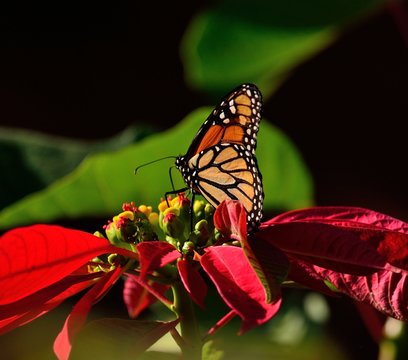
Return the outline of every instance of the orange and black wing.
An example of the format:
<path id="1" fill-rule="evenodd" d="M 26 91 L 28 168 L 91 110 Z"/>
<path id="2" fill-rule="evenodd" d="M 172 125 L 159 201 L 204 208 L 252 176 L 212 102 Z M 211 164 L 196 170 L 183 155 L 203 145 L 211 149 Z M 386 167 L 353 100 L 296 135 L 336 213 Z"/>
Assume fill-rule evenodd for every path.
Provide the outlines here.
<path id="1" fill-rule="evenodd" d="M 256 160 L 255 153 L 257 143 L 256 139 L 261 118 L 262 100 L 261 95 L 257 87 L 252 84 L 242 84 L 224 98 L 205 121 L 192 142 L 186 154 L 176 159 L 176 167 L 180 170 L 187 185 L 194 192 L 200 194 L 216 208 L 225 199 L 239 200 L 244 206 L 247 213 L 248 227 L 249 231 L 257 228 L 262 217 L 263 194 L 262 179 Z"/>
<path id="2" fill-rule="evenodd" d="M 262 211 L 264 194 L 262 184 L 262 177 L 259 171 L 256 159 L 243 145 L 226 143 L 214 146 L 203 151 L 197 156 L 193 158 L 191 165 L 195 168 L 194 184 L 200 193 L 216 208 L 223 200 L 228 199 L 239 200 L 243 205 L 247 214 L 248 231 L 251 231 L 259 226 L 262 216 Z"/>
<path id="3" fill-rule="evenodd" d="M 259 129 L 259 125 L 261 118 L 262 99 L 261 94 L 257 87 L 252 84 L 242 84 L 225 97 L 213 111 L 205 121 L 193 140 L 187 152 L 186 157 L 190 158 L 207 148 L 223 142 L 242 144 L 249 148 L 254 153 L 256 146 L 256 136 Z"/>

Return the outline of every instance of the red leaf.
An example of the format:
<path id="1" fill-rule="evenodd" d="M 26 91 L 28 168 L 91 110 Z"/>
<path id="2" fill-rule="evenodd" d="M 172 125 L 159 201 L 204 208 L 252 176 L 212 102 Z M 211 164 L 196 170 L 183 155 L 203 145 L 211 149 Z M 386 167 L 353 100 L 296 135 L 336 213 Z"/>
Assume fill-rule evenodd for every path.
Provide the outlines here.
<path id="1" fill-rule="evenodd" d="M 146 279 L 139 276 L 134 276 L 133 279 L 137 283 L 144 288 L 151 294 L 164 304 L 171 305 L 172 305 L 172 301 L 171 301 L 164 296 L 164 294 L 157 290 L 155 286 L 150 285 L 150 281 L 146 281 Z"/>
<path id="2" fill-rule="evenodd" d="M 380 269 L 385 269 L 389 268 L 386 259 L 378 253 L 375 247 L 369 243 L 368 239 L 378 235 L 378 232 L 362 228 L 354 228 L 340 227 L 323 223 L 303 222 L 297 222 L 293 222 L 271 225 L 267 226 L 263 225 L 261 231 L 255 234 L 257 238 L 276 246 L 292 258 L 344 273 L 364 274 L 371 273 Z"/>
<path id="3" fill-rule="evenodd" d="M 272 304 L 265 303 L 265 291 L 254 270 L 252 269 L 241 248 L 230 246 L 209 247 L 206 252 L 201 258 L 201 264 L 214 283 L 219 293 L 228 306 L 236 312 L 240 316 L 243 321 L 240 331 L 240 335 L 246 331 L 267 321 L 274 316 L 280 307 L 281 299 Z"/>
<path id="4" fill-rule="evenodd" d="M 97 278 L 102 276 L 103 272 L 78 276 L 69 276 L 52 285 L 14 303 L 0 306 L 0 334 L 4 333 L 29 322 L 51 310 L 60 304 L 65 299 L 83 290 L 94 283 Z"/>
<path id="5" fill-rule="evenodd" d="M 399 320 L 408 321 L 408 274 L 405 272 L 395 272 L 388 270 L 379 271 L 367 276 L 359 276 L 340 273 L 311 265 L 310 269 L 322 279 L 330 282 L 341 292 L 358 301 L 369 304 L 385 315 L 390 316 Z"/>
<path id="6" fill-rule="evenodd" d="M 166 242 L 160 241 L 152 241 L 150 242 L 143 242 L 139 243 L 136 247 L 140 257 L 141 271 L 141 277 L 143 277 L 149 272 L 156 270 L 161 267 L 166 265 L 177 259 L 181 256 L 180 252 L 176 250 L 174 246 Z"/>
<path id="7" fill-rule="evenodd" d="M 333 225 L 361 226 L 362 224 L 369 225 L 380 228 L 408 234 L 408 224 L 392 217 L 372 210 L 357 207 L 333 206 L 329 206 L 325 207 L 313 207 L 291 211 L 281 214 L 264 223 L 266 224 L 281 223 L 285 222 L 302 221 L 321 222 L 335 224 Z"/>
<path id="8" fill-rule="evenodd" d="M 376 343 L 380 343 L 384 338 L 384 325 L 387 318 L 384 314 L 381 313 L 373 307 L 361 302 L 357 301 L 356 300 L 355 304 L 365 325 L 367 330 L 373 339 Z"/>
<path id="9" fill-rule="evenodd" d="M 315 272 L 312 265 L 308 263 L 302 261 L 298 259 L 293 259 L 290 264 L 290 272 L 288 278 L 295 282 L 314 290 L 325 294 L 329 296 L 337 296 L 338 294 L 328 287 L 323 281 L 322 277 Z"/>
<path id="10" fill-rule="evenodd" d="M 246 213 L 244 209 L 242 204 L 238 201 L 227 199 L 220 203 L 220 205 L 216 208 L 213 219 L 215 226 L 225 238 L 230 239 L 241 241 L 244 238 L 246 238 L 247 229 L 246 220 Z"/>
<path id="11" fill-rule="evenodd" d="M 243 251 L 262 284 L 264 288 L 266 296 L 266 302 L 269 303 L 274 302 L 281 297 L 280 285 L 285 279 L 288 273 L 289 267 L 289 262 L 285 254 L 279 249 L 271 244 L 258 239 L 255 236 L 251 235 L 248 240 L 244 238 L 241 244 Z"/>
<path id="12" fill-rule="evenodd" d="M 402 269 L 408 270 L 408 223 L 402 221 L 381 213 L 376 212 L 368 209 L 352 207 L 315 207 L 311 208 L 293 211 L 280 215 L 263 224 L 267 227 L 273 224 L 283 223 L 298 222 L 316 223 L 327 224 L 350 231 L 354 228 L 356 232 L 361 232 L 360 239 L 368 242 L 391 264 Z"/>
<path id="13" fill-rule="evenodd" d="M 59 226 L 47 225 L 36 225 L 12 230 L 4 234 L 0 239 L 0 290 L 0 305 L 16 301 L 32 294 L 62 279 L 98 255 L 105 253 L 122 253 L 126 256 L 136 257 L 134 253 L 112 246 L 105 240 L 85 232 L 63 228 Z"/>
<path id="14" fill-rule="evenodd" d="M 132 318 L 136 318 L 141 312 L 147 308 L 152 304 L 157 301 L 157 298 L 152 294 L 144 287 L 137 282 L 134 275 L 128 275 L 124 285 L 123 295 L 125 304 L 126 304 L 129 315 Z M 147 283 L 160 294 L 164 295 L 166 291 L 171 287 L 167 285 L 162 284 L 148 280 Z"/>
<path id="15" fill-rule="evenodd" d="M 179 274 L 184 286 L 191 297 L 200 307 L 205 308 L 204 301 L 208 291 L 207 285 L 197 270 L 190 261 L 186 259 L 181 259 L 177 263 Z"/>
<path id="16" fill-rule="evenodd" d="M 240 241 L 243 251 L 262 284 L 265 291 L 267 303 L 273 302 L 280 298 L 280 284 L 287 275 L 289 263 L 286 257 L 280 250 L 273 246 L 262 241 L 257 241 L 252 235 L 248 240 L 247 232 L 246 219 L 247 215 L 244 207 L 239 201 L 233 200 L 224 200 L 217 208 L 214 215 L 214 223 L 217 228 L 223 235 L 225 240 L 233 239 Z"/>
<path id="17" fill-rule="evenodd" d="M 109 289 L 120 276 L 123 270 L 118 266 L 116 269 L 108 273 L 79 300 L 66 320 L 62 330 L 57 337 L 54 343 L 54 351 L 59 360 L 64 360 L 68 359 L 75 337 L 86 321 L 89 312 L 93 304 L 95 304 Z"/>
<path id="18" fill-rule="evenodd" d="M 265 223 L 257 236 L 266 241 L 276 245 L 289 255 L 292 265 L 290 278 L 315 289 L 319 279 L 330 283 L 340 292 L 356 300 L 370 305 L 386 315 L 401 320 L 408 320 L 408 224 L 383 214 L 362 208 L 332 207 L 321 207 L 294 211 L 279 216 Z"/>
<path id="19" fill-rule="evenodd" d="M 53 309 L 60 304 L 64 300 L 58 301 L 49 303 L 45 303 L 45 304 L 41 306 L 20 314 L 11 316 L 0 321 L 0 335 L 8 332 L 18 327 L 26 324 L 45 314 L 49 311 Z"/>

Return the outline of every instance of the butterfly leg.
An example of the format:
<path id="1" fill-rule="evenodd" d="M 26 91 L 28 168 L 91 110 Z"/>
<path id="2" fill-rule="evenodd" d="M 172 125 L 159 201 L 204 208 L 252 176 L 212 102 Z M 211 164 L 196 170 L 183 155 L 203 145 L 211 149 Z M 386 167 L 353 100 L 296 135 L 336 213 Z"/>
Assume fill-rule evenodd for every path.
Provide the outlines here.
<path id="1" fill-rule="evenodd" d="M 178 194 L 187 190 L 190 190 L 188 189 L 190 188 L 186 187 L 184 188 L 183 188 L 171 191 L 166 192 L 164 196 L 168 207 L 170 206 L 168 200 L 168 195 L 171 195 Z"/>
<path id="2" fill-rule="evenodd" d="M 193 232 L 193 221 L 194 213 L 193 209 L 195 198 L 195 194 L 193 190 L 192 195 L 192 197 L 190 205 L 190 210 L 189 208 L 190 214 L 190 232 Z"/>

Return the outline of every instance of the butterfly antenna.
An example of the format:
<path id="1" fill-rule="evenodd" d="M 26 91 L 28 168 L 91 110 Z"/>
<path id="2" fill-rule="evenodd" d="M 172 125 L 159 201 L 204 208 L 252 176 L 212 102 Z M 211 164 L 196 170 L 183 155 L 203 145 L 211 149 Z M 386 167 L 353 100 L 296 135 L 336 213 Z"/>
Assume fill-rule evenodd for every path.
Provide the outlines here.
<path id="1" fill-rule="evenodd" d="M 175 166 L 171 166 L 170 168 L 169 166 L 169 176 L 173 192 L 174 191 L 175 191 L 174 183 L 172 177 L 172 173 L 171 175 L 172 170 L 174 167 Z"/>
<path id="2" fill-rule="evenodd" d="M 149 165 L 163 160 L 173 158 L 171 159 L 175 159 L 178 157 L 174 156 L 168 156 L 166 157 L 160 158 L 143 164 L 135 168 L 134 173 L 136 175 L 138 170 L 143 167 Z M 174 190 L 174 187 L 173 188 Z"/>

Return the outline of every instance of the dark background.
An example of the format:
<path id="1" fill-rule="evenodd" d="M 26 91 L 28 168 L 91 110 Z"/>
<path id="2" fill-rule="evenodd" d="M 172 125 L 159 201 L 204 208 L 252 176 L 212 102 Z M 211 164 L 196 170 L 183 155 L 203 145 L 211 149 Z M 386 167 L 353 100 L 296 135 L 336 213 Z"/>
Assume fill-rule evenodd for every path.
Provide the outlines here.
<path id="1" fill-rule="evenodd" d="M 179 43 L 188 23 L 197 12 L 209 4 L 203 1 L 187 3 L 145 3 L 143 9 L 135 2 L 117 1 L 108 5 L 90 2 L 81 3 L 69 2 L 1 5 L 0 14 L 0 124 L 39 130 L 68 137 L 98 139 L 110 136 L 131 124 L 148 124 L 160 129 L 170 128 L 197 106 L 215 105 L 205 93 L 190 88 L 184 81 L 183 67 L 179 55 Z M 264 117 L 285 131 L 297 145 L 310 169 L 315 180 L 317 204 L 366 206 L 408 220 L 406 181 L 406 135 L 408 84 L 408 55 L 407 46 L 390 12 L 385 11 L 366 19 L 349 28 L 338 42 L 298 68 L 274 96 L 266 101 Z"/>
<path id="2" fill-rule="evenodd" d="M 214 105 L 207 94 L 191 88 L 184 81 L 183 67 L 179 55 L 179 43 L 187 25 L 197 11 L 209 5 L 207 1 L 148 3 L 116 1 L 108 5 L 94 2 L 17 3 L 0 5 L 0 125 L 33 129 L 74 138 L 99 139 L 113 135 L 131 124 L 149 124 L 161 130 L 171 127 L 199 105 Z M 406 155 L 407 140 L 408 60 L 407 45 L 390 13 L 385 11 L 349 27 L 338 42 L 298 68 L 287 81 L 265 104 L 264 117 L 282 129 L 297 145 L 312 173 L 315 183 L 315 197 L 317 205 L 351 205 L 368 207 L 408 221 Z M 351 307 L 344 305 L 333 327 L 340 333 L 351 324 L 356 331 L 360 325 L 349 323 L 355 316 Z M 358 359 L 361 354 L 370 354 L 366 346 L 350 350 Z M 366 339 L 359 332 L 361 343 Z M 352 316 L 343 317 L 344 311 Z"/>

